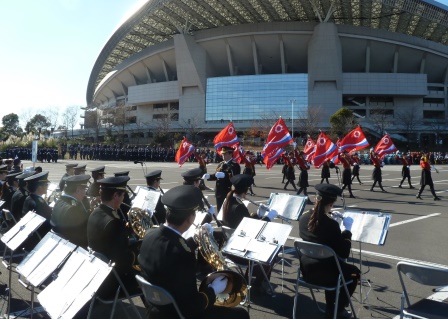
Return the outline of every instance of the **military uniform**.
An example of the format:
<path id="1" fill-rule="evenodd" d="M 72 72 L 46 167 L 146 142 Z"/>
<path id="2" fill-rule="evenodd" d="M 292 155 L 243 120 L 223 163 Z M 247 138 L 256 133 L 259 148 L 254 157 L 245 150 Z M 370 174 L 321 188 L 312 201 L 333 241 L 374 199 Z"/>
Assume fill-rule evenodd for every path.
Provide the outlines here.
<path id="1" fill-rule="evenodd" d="M 158 170 L 147 173 L 145 176 L 147 183 L 147 189 L 151 191 L 154 191 L 162 193 L 161 194 L 155 208 L 155 212 L 153 212 L 153 216 L 157 219 L 157 223 L 162 224 L 166 221 L 166 211 L 165 207 L 162 203 L 161 201 L 163 194 L 160 190 L 152 186 L 149 186 L 153 184 L 155 180 L 162 180 L 161 175 L 162 171 L 161 170 Z"/>
<path id="2" fill-rule="evenodd" d="M 16 177 L 19 181 L 19 187 L 13 195 L 11 201 L 10 211 L 14 217 L 16 221 L 20 220 L 22 216 L 22 211 L 25 199 L 29 194 L 25 187 L 26 182 L 24 182 L 24 179 L 33 175 L 35 173 L 33 172 L 28 172 L 19 175 Z"/>
<path id="3" fill-rule="evenodd" d="M 69 173 L 67 171 L 62 177 L 59 183 L 59 187 L 60 191 L 63 191 L 65 186 L 65 182 L 68 177 L 72 175 L 67 174 Z M 75 167 L 79 164 L 66 164 L 66 170 L 73 169 L 74 172 L 74 167 Z"/>

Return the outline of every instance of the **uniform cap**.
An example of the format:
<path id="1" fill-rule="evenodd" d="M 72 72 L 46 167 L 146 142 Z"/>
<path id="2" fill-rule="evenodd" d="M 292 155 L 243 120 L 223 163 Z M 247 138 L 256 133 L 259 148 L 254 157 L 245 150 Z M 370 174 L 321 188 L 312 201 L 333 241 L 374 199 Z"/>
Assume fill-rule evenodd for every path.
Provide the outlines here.
<path id="1" fill-rule="evenodd" d="M 17 176 L 22 174 L 22 172 L 16 172 L 6 175 L 6 177 L 5 177 L 8 181 L 12 181 L 17 179 Z"/>
<path id="2" fill-rule="evenodd" d="M 116 177 L 121 176 L 127 176 L 129 175 L 129 171 L 121 171 L 123 172 L 118 172 L 114 173 L 115 178 Z"/>
<path id="3" fill-rule="evenodd" d="M 90 178 L 90 175 L 76 175 L 68 177 L 65 181 L 66 185 L 79 185 L 79 186 L 83 185 L 87 186 L 87 182 Z"/>
<path id="4" fill-rule="evenodd" d="M 67 167 L 65 168 L 73 168 L 78 166 L 78 164 L 76 163 L 68 163 L 64 165 Z"/>
<path id="5" fill-rule="evenodd" d="M 89 170 L 93 173 L 98 173 L 96 174 L 103 173 L 104 173 L 105 167 L 106 166 L 101 166 L 96 168 L 95 168 L 91 170 Z"/>
<path id="6" fill-rule="evenodd" d="M 98 180 L 97 182 L 100 184 L 100 188 L 103 189 L 111 189 L 122 190 L 126 191 L 127 187 L 126 189 L 127 182 L 131 179 L 127 176 L 121 176 L 117 177 L 110 177 Z"/>
<path id="7" fill-rule="evenodd" d="M 230 178 L 231 183 L 234 185 L 235 189 L 242 190 L 251 186 L 254 182 L 254 181 L 253 177 L 247 174 L 239 174 Z"/>
<path id="8" fill-rule="evenodd" d="M 223 146 L 221 149 L 221 154 L 228 153 L 232 153 L 234 152 L 234 148 L 226 146 Z"/>
<path id="9" fill-rule="evenodd" d="M 182 177 L 187 181 L 193 181 L 200 180 L 202 176 L 202 170 L 199 168 L 195 168 L 186 171 L 181 174 Z"/>
<path id="10" fill-rule="evenodd" d="M 38 173 L 24 179 L 24 181 L 30 184 L 48 184 L 49 182 L 48 178 L 49 172 L 50 171 L 43 171 L 45 172 Z"/>
<path id="11" fill-rule="evenodd" d="M 84 172 L 86 171 L 86 165 L 80 165 L 82 166 L 78 166 L 74 167 L 74 171 L 75 175 L 79 175 Z"/>
<path id="12" fill-rule="evenodd" d="M 29 172 L 23 172 L 19 175 L 16 176 L 17 181 L 18 180 L 22 180 L 26 179 L 26 178 L 31 176 L 35 174 L 35 172 L 33 171 Z"/>
<path id="13" fill-rule="evenodd" d="M 9 164 L 13 163 L 13 159 L 11 158 L 7 159 L 4 160 L 5 164 Z"/>
<path id="14" fill-rule="evenodd" d="M 202 191 L 198 188 L 194 186 L 190 185 L 181 185 L 170 189 L 161 197 L 161 202 L 168 207 L 175 213 L 179 213 L 185 211 L 190 211 L 198 208 L 202 200 Z"/>
<path id="15" fill-rule="evenodd" d="M 13 162 L 14 165 L 16 165 L 20 164 L 21 160 L 19 158 L 15 158 Z"/>
<path id="16" fill-rule="evenodd" d="M 147 181 L 148 184 L 153 184 L 151 183 L 157 179 L 162 179 L 161 176 L 162 171 L 160 170 L 157 170 L 150 172 L 145 175 L 145 177 Z"/>
<path id="17" fill-rule="evenodd" d="M 336 200 L 337 196 L 342 196 L 342 189 L 335 185 L 329 184 L 318 184 L 314 187 L 317 191 L 317 193 L 323 197 L 330 198 L 335 198 Z"/>

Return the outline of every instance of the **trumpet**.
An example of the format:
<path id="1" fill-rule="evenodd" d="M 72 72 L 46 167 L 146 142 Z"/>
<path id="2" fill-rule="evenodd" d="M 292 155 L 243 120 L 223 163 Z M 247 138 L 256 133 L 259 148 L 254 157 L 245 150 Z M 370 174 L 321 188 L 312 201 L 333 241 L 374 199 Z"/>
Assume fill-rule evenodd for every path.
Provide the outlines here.
<path id="1" fill-rule="evenodd" d="M 269 207 L 261 203 L 258 203 L 249 199 L 246 198 L 245 200 L 249 201 L 252 204 L 258 207 L 266 212 L 268 212 L 270 210 Z M 289 224 L 291 223 L 291 220 L 287 218 L 280 215 L 277 215 L 277 219 L 278 218 L 285 222 Z"/>

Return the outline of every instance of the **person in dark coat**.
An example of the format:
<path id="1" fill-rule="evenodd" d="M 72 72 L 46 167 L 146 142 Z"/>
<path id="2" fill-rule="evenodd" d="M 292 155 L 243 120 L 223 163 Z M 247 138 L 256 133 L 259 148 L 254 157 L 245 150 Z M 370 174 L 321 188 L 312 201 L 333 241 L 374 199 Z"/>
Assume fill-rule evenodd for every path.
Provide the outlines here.
<path id="1" fill-rule="evenodd" d="M 86 193 L 86 196 L 90 197 L 89 198 L 89 205 L 91 210 L 93 210 L 100 202 L 100 196 L 99 192 L 100 188 L 100 183 L 99 185 L 98 180 L 103 179 L 105 174 L 105 166 L 101 166 L 91 170 L 91 174 L 94 181 L 90 184 Z"/>
<path id="2" fill-rule="evenodd" d="M 87 230 L 88 246 L 95 251 L 100 253 L 110 260 L 115 263 L 115 268 L 120 278 L 129 292 L 132 293 L 139 291 L 135 276 L 138 272 L 135 266 L 136 256 L 128 238 L 129 233 L 117 212 L 123 200 L 126 189 L 126 185 L 130 178 L 127 176 L 120 177 L 111 177 L 99 180 L 100 188 L 101 204 L 90 214 L 87 224 Z M 115 293 L 118 283 L 114 277 L 110 275 L 100 287 L 99 295 L 105 297 L 110 297 Z"/>
<path id="3" fill-rule="evenodd" d="M 344 229 L 342 233 L 338 222 L 329 216 L 334 203 L 336 202 L 338 196 L 342 196 L 342 189 L 332 184 L 319 184 L 315 186 L 317 192 L 315 205 L 314 208 L 303 214 L 299 220 L 299 235 L 303 240 L 328 246 L 333 249 L 340 258 L 344 259 L 348 258 L 351 250 L 351 227 L 354 219 L 347 217 L 343 219 Z M 336 285 L 338 278 L 338 269 L 333 259 L 319 260 L 303 256 L 300 260 L 300 268 L 305 280 L 313 284 L 322 285 Z M 360 276 L 360 270 L 355 266 L 339 260 L 345 280 L 353 280 L 352 284 L 347 284 L 350 296 L 351 296 L 355 290 Z M 335 299 L 336 294 L 335 291 L 325 291 L 326 307 L 326 319 L 333 318 Z M 344 308 L 350 303 L 343 289 L 341 287 L 338 302 L 338 318 L 343 317 L 350 317 Z"/>
<path id="4" fill-rule="evenodd" d="M 374 169 L 372 173 L 372 177 L 373 183 L 370 190 L 372 193 L 374 190 L 375 184 L 376 186 L 377 182 L 382 192 L 388 192 L 383 188 L 382 183 L 382 171 L 381 173 L 382 162 L 377 153 L 374 152 L 373 147 L 370 151 L 370 157 L 372 164 L 373 166 L 374 164 Z"/>
<path id="5" fill-rule="evenodd" d="M 230 182 L 230 178 L 241 173 L 241 168 L 239 164 L 232 160 L 234 150 L 233 148 L 224 146 L 221 150 L 222 155 L 224 160 L 219 164 L 215 173 L 213 174 L 205 174 L 203 178 L 212 181 L 216 181 L 215 194 L 217 206 L 217 211 L 219 212 L 224 201 L 228 193 L 231 189 L 232 183 Z"/>
<path id="6" fill-rule="evenodd" d="M 161 170 L 157 170 L 147 173 L 145 176 L 147 184 L 147 189 L 151 191 L 153 191 L 160 192 L 160 196 L 155 208 L 155 212 L 153 212 L 153 218 L 155 219 L 155 223 L 158 224 L 162 224 L 165 222 L 166 218 L 166 211 L 165 207 L 162 203 L 161 198 L 162 198 L 164 193 L 160 186 L 162 178 L 161 176 L 162 172 Z"/>
<path id="7" fill-rule="evenodd" d="M 402 165 L 402 179 L 398 187 L 401 188 L 404 181 L 405 181 L 407 178 L 410 189 L 416 188 L 412 186 L 411 182 L 410 167 L 412 163 L 411 159 L 407 157 L 405 153 L 402 154 L 400 158 L 398 150 L 395 157 Z"/>
<path id="8" fill-rule="evenodd" d="M 123 202 L 120 206 L 121 214 L 122 212 L 124 221 L 128 221 L 128 213 L 130 209 L 132 204 L 132 200 L 131 197 L 128 192 L 132 192 L 132 196 L 134 196 L 134 193 L 131 188 L 127 185 L 127 190 L 128 190 L 125 194 Z M 129 171 L 124 171 L 122 172 L 118 172 L 114 173 L 115 178 L 116 177 L 123 176 L 127 176 L 129 175 Z"/>
<path id="9" fill-rule="evenodd" d="M 53 208 L 51 219 L 51 223 L 53 230 L 64 238 L 77 245 L 87 249 L 88 244 L 87 235 L 87 223 L 89 216 L 89 212 L 82 202 L 86 192 L 87 183 L 90 178 L 90 175 L 78 175 L 74 176 L 71 176 L 66 179 L 66 185 L 64 189 L 64 194 L 58 199 Z"/>
<path id="10" fill-rule="evenodd" d="M 29 194 L 26 188 L 26 183 L 24 179 L 33 175 L 34 175 L 34 172 L 26 172 L 28 173 L 23 173 L 15 177 L 18 181 L 18 188 L 14 194 L 13 195 L 11 201 L 10 211 L 14 217 L 16 221 L 20 220 L 22 216 L 22 211 L 24 203 L 26 198 Z"/>
<path id="11" fill-rule="evenodd" d="M 59 188 L 61 192 L 64 190 L 65 185 L 65 181 L 69 176 L 73 176 L 75 171 L 74 172 L 74 168 L 79 164 L 73 163 L 69 163 L 65 165 L 66 167 L 66 172 L 62 177 L 59 183 Z"/>
<path id="12" fill-rule="evenodd" d="M 18 157 L 13 160 L 13 166 L 11 170 L 11 173 L 22 172 L 23 170 L 23 164 L 22 166 L 21 161 Z"/>
<path id="13" fill-rule="evenodd" d="M 361 185 L 363 184 L 360 179 L 359 175 L 360 169 L 360 159 L 358 153 L 355 152 L 351 157 L 353 163 L 352 176 L 352 183 L 354 179 L 357 178 L 359 185 Z"/>
<path id="14" fill-rule="evenodd" d="M 305 155 L 303 151 L 297 152 L 297 149 L 295 152 L 295 158 L 299 167 L 300 171 L 299 180 L 298 184 L 299 188 L 297 195 L 300 195 L 303 190 L 304 195 L 308 197 L 307 202 L 307 204 L 312 204 L 312 202 L 309 198 L 308 196 L 307 189 L 309 187 L 308 178 L 308 170 L 310 169 L 310 165 L 309 164 L 305 158 Z"/>
<path id="15" fill-rule="evenodd" d="M 249 314 L 245 309 L 239 307 L 231 308 L 214 306 L 216 295 L 221 293 L 225 290 L 227 283 L 227 276 L 218 276 L 200 293 L 197 288 L 196 277 L 196 262 L 195 251 L 191 244 L 181 236 L 194 223 L 195 213 L 202 199 L 201 190 L 188 184 L 171 188 L 162 198 L 162 203 L 167 206 L 167 224 L 147 233 L 143 240 L 138 259 L 142 270 L 141 274 L 146 280 L 167 290 L 173 297 L 179 307 L 182 314 L 189 319 L 249 319 Z M 173 319 L 178 317 L 175 309 L 171 306 L 154 306 L 149 309 L 149 316 L 153 319 Z"/>
<path id="16" fill-rule="evenodd" d="M 330 166 L 333 166 L 334 168 L 334 163 L 329 159 L 328 159 L 322 164 L 321 173 L 321 183 L 320 181 L 321 185 L 324 181 L 325 180 L 328 185 L 329 183 L 329 178 L 331 177 L 330 170 Z"/>
<path id="17" fill-rule="evenodd" d="M 297 192 L 297 189 L 295 183 L 295 171 L 294 167 L 295 163 L 294 154 L 292 151 L 289 156 L 283 155 L 282 153 L 282 157 L 286 165 L 286 177 L 287 181 L 284 187 L 285 191 L 290 183 Z"/>
<path id="18" fill-rule="evenodd" d="M 10 210 L 12 198 L 13 194 L 14 194 L 18 187 L 18 180 L 15 178 L 22 173 L 20 172 L 9 173 L 5 178 L 5 181 L 2 186 L 2 191 L 1 200 L 4 201 L 2 208 L 4 208 Z"/>
<path id="19" fill-rule="evenodd" d="M 51 230 L 51 226 L 50 222 L 52 211 L 52 209 L 42 197 L 44 195 L 47 193 L 49 182 L 48 178 L 49 172 L 45 170 L 44 172 L 37 174 L 31 176 L 24 179 L 26 183 L 26 187 L 29 192 L 29 196 L 25 199 L 22 211 L 22 216 L 26 215 L 30 211 L 35 211 L 39 215 L 45 218 L 45 222 L 39 227 L 37 231 L 38 235 L 42 238 L 46 235 L 47 232 Z"/>
<path id="20" fill-rule="evenodd" d="M 434 186 L 431 174 L 431 163 L 427 156 L 426 152 L 422 152 L 422 155 L 420 161 L 420 165 L 422 170 L 421 175 L 420 184 L 421 186 L 417 195 L 416 196 L 417 199 L 422 199 L 421 195 L 425 187 L 429 185 L 431 193 L 434 197 L 434 201 L 442 200 L 436 194 L 434 188 Z"/>
<path id="21" fill-rule="evenodd" d="M 351 186 L 352 182 L 351 176 L 352 172 L 351 171 L 351 167 L 352 163 L 351 158 L 346 150 L 345 150 L 338 154 L 339 161 L 341 162 L 341 163 L 343 167 L 342 178 L 342 183 L 343 185 L 342 190 L 344 190 L 347 186 L 350 196 L 348 197 L 352 198 L 356 198 L 355 197 L 352 192 Z"/>

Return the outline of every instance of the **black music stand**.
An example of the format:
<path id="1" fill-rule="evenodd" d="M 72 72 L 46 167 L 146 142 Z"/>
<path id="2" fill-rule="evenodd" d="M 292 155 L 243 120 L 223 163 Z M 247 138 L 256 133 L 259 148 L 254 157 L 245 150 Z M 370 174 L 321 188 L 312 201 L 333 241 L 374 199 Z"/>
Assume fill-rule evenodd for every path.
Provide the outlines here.
<path id="1" fill-rule="evenodd" d="M 360 303 L 362 304 L 366 301 L 371 290 L 371 286 L 368 279 L 364 278 L 362 270 L 362 243 L 365 243 L 377 245 L 384 245 L 391 219 L 391 215 L 389 214 L 361 211 L 344 211 L 343 217 L 349 217 L 353 218 L 353 223 L 351 231 L 352 232 L 352 236 L 351 240 L 359 242 L 360 268 Z M 363 285 L 369 286 L 364 299 L 363 297 Z M 340 226 L 342 231 L 343 225 L 342 219 L 339 218 Z"/>
<path id="2" fill-rule="evenodd" d="M 76 314 L 92 297 L 112 270 L 112 266 L 104 262 L 79 246 L 70 256 L 58 274 L 58 277 L 43 290 L 38 296 L 40 303 L 51 318 L 61 318 L 68 319 L 73 318 Z"/>
<path id="3" fill-rule="evenodd" d="M 31 309 L 30 311 L 32 319 L 34 312 L 34 293 L 36 287 L 40 287 L 43 283 L 66 259 L 77 247 L 73 244 L 52 232 L 48 232 L 46 235 L 16 268 L 20 276 L 24 276 L 27 280 L 28 284 L 24 282 L 19 278 L 20 283 L 27 288 L 31 287 Z"/>
<path id="4" fill-rule="evenodd" d="M 249 277 L 247 299 L 248 308 L 250 308 L 250 292 L 252 277 L 252 273 L 254 265 L 259 265 L 266 280 L 269 284 L 275 298 L 274 291 L 261 264 L 272 265 L 279 251 L 286 241 L 292 229 L 292 226 L 278 223 L 273 223 L 245 217 L 231 236 L 222 250 L 224 254 L 243 258 L 247 260 L 249 265 Z"/>
<path id="5" fill-rule="evenodd" d="M 6 247 L 10 249 L 10 253 L 9 264 L 6 264 L 2 261 L 5 265 L 9 271 L 8 292 L 8 297 L 7 318 L 9 319 L 10 314 L 11 310 L 11 292 L 12 270 L 12 264 L 13 254 L 15 250 L 21 246 L 26 239 L 32 234 L 45 222 L 45 218 L 39 215 L 32 211 L 30 211 L 16 224 L 6 233 L 2 236 L 1 241 L 5 243 Z"/>

